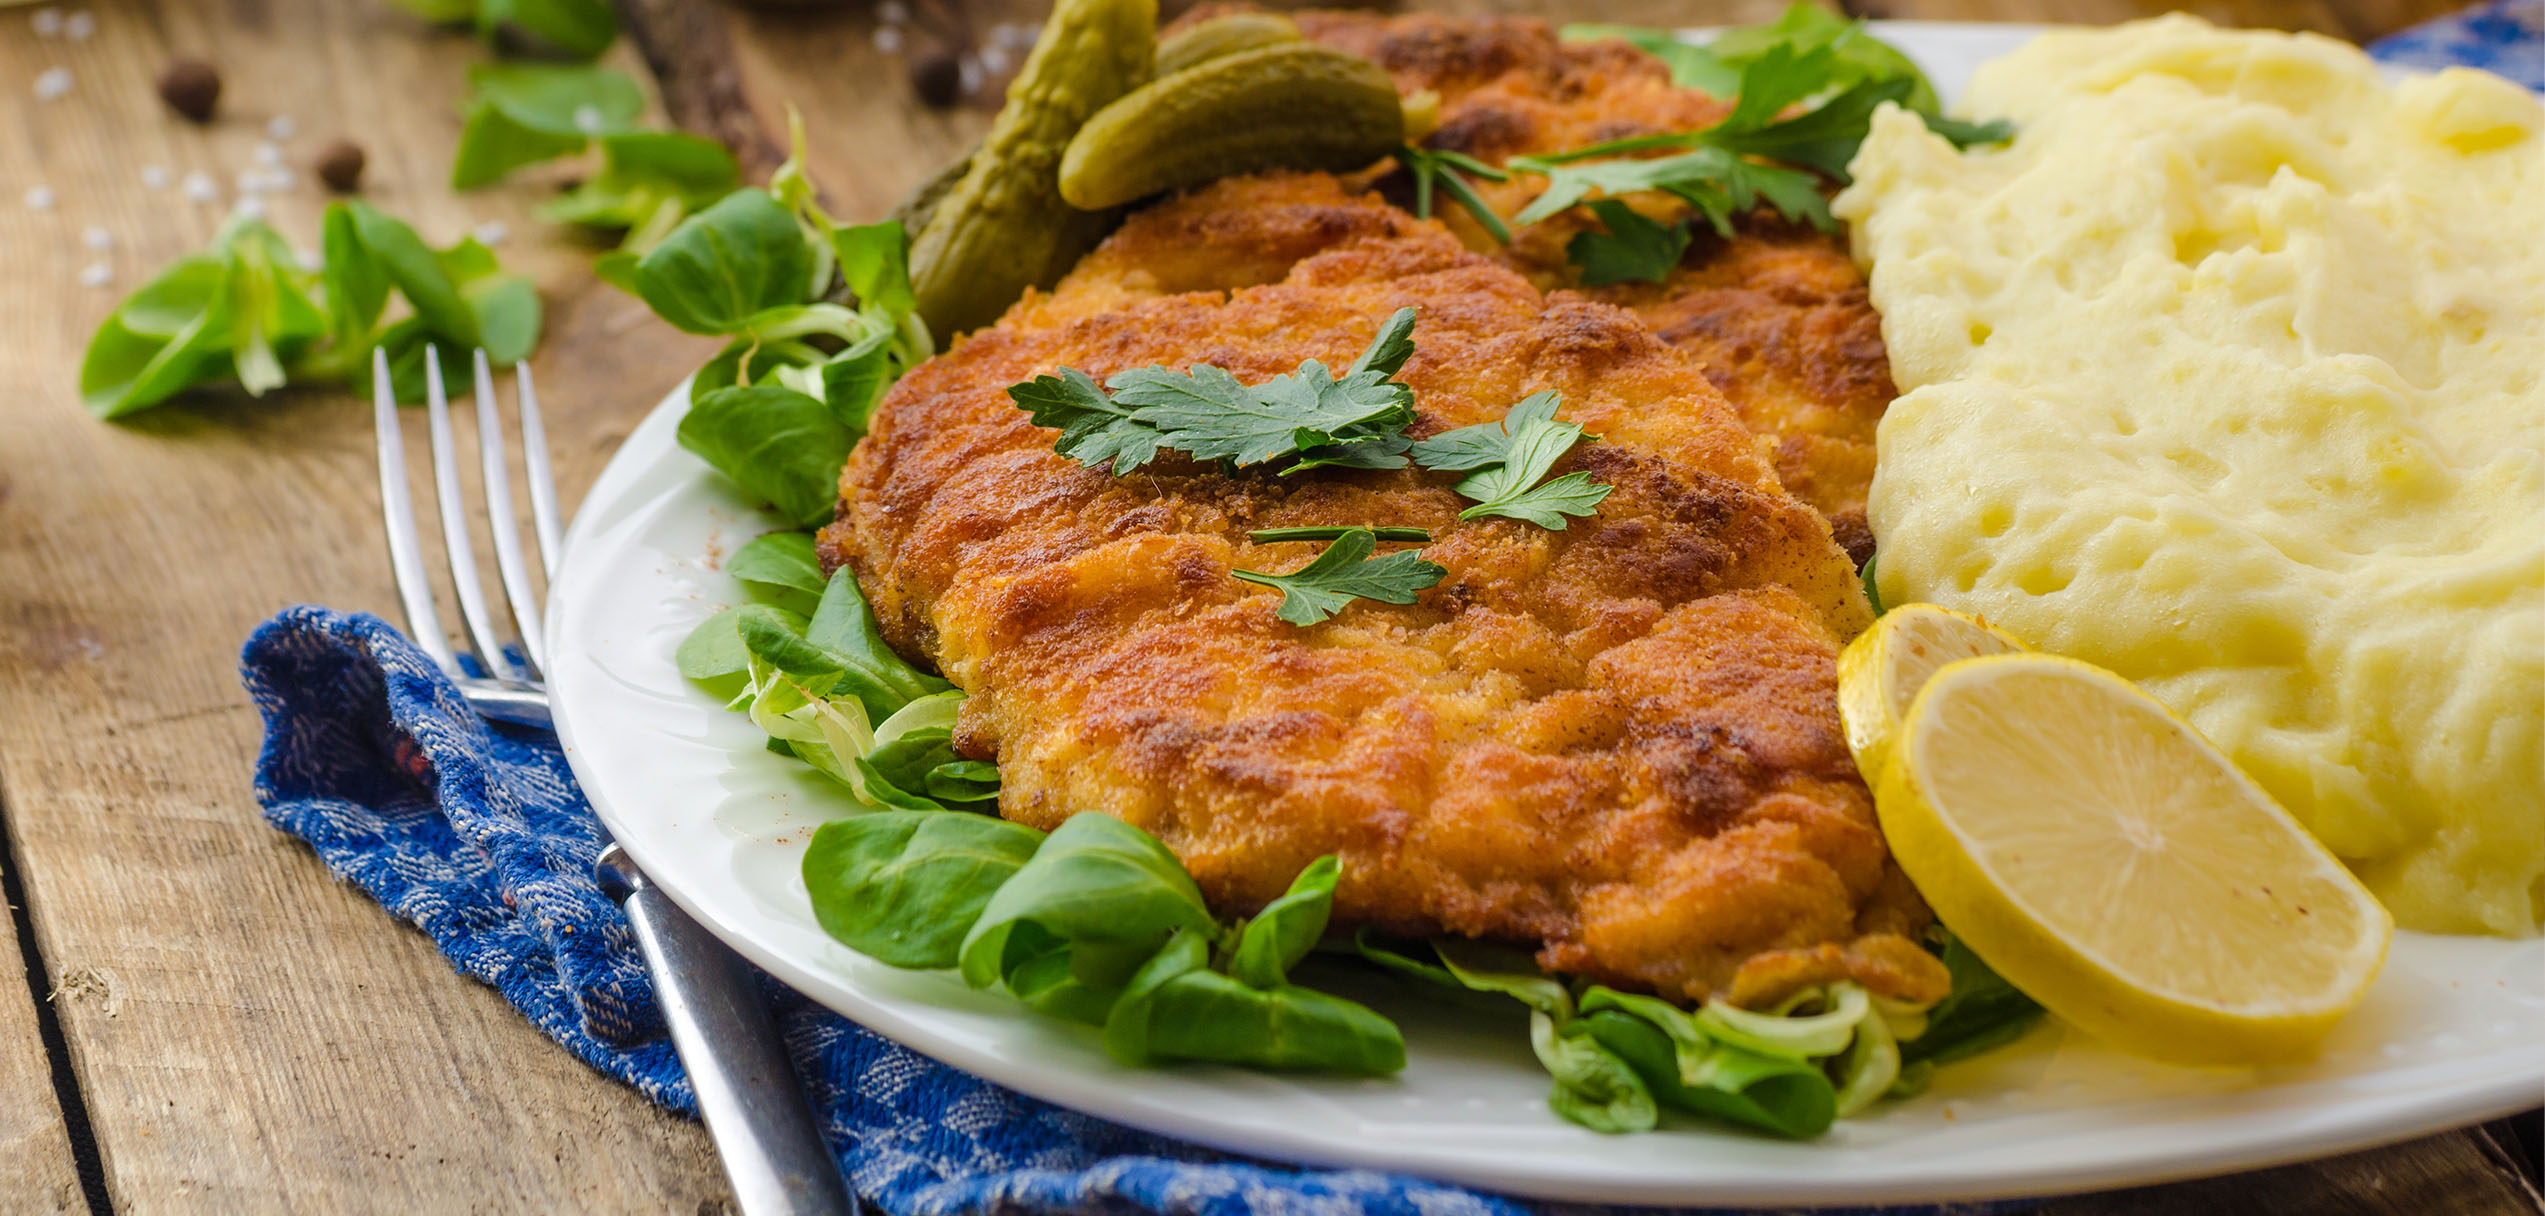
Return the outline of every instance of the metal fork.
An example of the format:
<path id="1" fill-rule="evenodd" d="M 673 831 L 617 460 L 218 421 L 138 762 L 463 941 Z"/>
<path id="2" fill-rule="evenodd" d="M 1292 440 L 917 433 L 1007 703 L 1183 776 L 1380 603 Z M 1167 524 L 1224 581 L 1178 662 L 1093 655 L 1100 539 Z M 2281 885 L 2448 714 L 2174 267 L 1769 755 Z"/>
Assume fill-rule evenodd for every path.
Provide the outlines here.
<path id="1" fill-rule="evenodd" d="M 858 1212 L 742 960 L 685 914 L 613 842 L 601 854 L 594 870 L 606 893 L 626 911 L 711 1137 L 744 1216 Z M 385 352 L 374 350 L 374 407 L 386 538 L 410 636 L 458 685 L 469 705 L 491 720 L 545 727 L 552 721 L 542 675 L 549 654 L 512 503 L 506 443 L 487 354 L 474 352 L 473 377 L 485 511 L 518 647 L 506 647 L 487 604 L 477 566 L 438 354 L 428 347 L 425 361 L 430 443 L 437 505 L 453 589 L 473 650 L 457 651 L 443 630 L 433 587 L 426 575 L 408 480 L 400 422 Z M 518 414 L 533 520 L 543 574 L 553 577 L 561 546 L 557 502 L 531 372 L 522 364 L 516 374 Z"/>

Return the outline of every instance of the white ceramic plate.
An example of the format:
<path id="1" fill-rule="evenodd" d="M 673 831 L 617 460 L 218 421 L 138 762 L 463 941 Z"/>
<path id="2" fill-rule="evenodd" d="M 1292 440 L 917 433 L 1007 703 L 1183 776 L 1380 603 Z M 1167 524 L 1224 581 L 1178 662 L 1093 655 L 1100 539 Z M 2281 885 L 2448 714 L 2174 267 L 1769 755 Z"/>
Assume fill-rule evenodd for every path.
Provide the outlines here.
<path id="1" fill-rule="evenodd" d="M 720 558 L 773 525 L 673 441 L 682 395 L 675 393 L 631 436 L 593 489 L 573 527 L 549 623 L 554 701 L 569 757 L 596 809 L 637 862 L 702 923 L 753 961 L 841 1013 L 910 1047 L 1015 1089 L 1138 1127 L 1257 1156 L 1397 1170 L 1548 1199 L 1674 1204 L 1863 1203 L 2036 1195 L 2125 1185 L 2274 1164 L 2408 1137 L 2513 1111 L 2545 1097 L 2545 943 L 2400 935 L 2378 986 L 2312 1065 L 2264 1071 L 2188 1071 L 2137 1062 L 2050 1024 L 2016 1046 L 1943 1071 L 1927 1095 L 1844 1123 L 1810 1144 L 1777 1141 L 1686 1123 L 1645 1135 L 1598 1136 L 1554 1117 L 1520 1017 L 1481 1022 L 1380 982 L 1356 991 L 1404 1027 L 1410 1060 L 1401 1076 L 1378 1081 L 1287 1077 L 1216 1068 L 1126 1070 L 1105 1057 L 1090 1029 L 1031 1016 L 1004 997 L 971 990 L 949 974 L 895 971 L 834 943 L 815 924 L 797 868 L 810 831 L 851 808 L 825 778 L 762 750 L 759 732 L 680 680 L 669 656 L 694 623 L 739 598 Z M 1884 31 L 1920 58 L 1949 93 L 1975 64 L 2026 37 L 2018 27 L 1899 24 Z"/>

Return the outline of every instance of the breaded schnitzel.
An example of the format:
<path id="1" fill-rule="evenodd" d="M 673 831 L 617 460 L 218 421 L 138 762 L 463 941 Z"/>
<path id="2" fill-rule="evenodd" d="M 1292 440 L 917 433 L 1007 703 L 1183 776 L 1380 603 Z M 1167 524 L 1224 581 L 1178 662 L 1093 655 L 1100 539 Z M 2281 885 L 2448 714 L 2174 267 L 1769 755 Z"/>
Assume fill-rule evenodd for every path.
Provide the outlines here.
<path id="1" fill-rule="evenodd" d="M 1626 310 L 1563 292 L 1551 296 L 1429 223 L 1317 173 L 1225 180 L 1139 213 L 1067 279 L 909 373 L 888 394 L 844 474 L 841 518 L 821 535 L 826 563 L 853 566 L 894 646 L 929 658 L 966 693 L 957 748 L 1000 763 L 1002 815 L 1043 828 L 1090 810 L 1140 825 L 1175 851 L 1220 912 L 1251 912 L 1322 853 L 1342 857 L 1336 919 L 1414 936 L 1454 933 L 1535 945 L 1545 967 L 1685 998 L 1771 999 L 1799 985 L 1848 976 L 1909 1000 L 1943 995 L 1942 967 L 1912 941 L 1928 914 L 1889 858 L 1841 734 L 1834 693 L 1836 648 L 1869 620 L 1851 565 L 1818 515 L 1791 495 L 1709 378 Z M 1296 477 L 1238 473 L 1168 455 L 1121 479 L 1063 457 L 1004 390 L 1064 365 L 1094 374 L 1207 361 L 1255 384 L 1316 357 L 1344 367 L 1396 308 L 1420 309 L 1408 365 L 1421 436 L 1496 418 L 1532 391 L 1559 390 L 1563 416 L 1598 434 L 1559 464 L 1615 486 L 1597 514 L 1556 533 L 1509 518 L 1461 521 L 1451 473 L 1324 470 Z M 1277 592 L 1232 578 L 1232 569 L 1295 570 L 1314 546 L 1251 544 L 1250 529 L 1343 524 L 1421 525 L 1448 577 L 1407 606 L 1358 601 L 1321 625 L 1276 621 Z"/>
<path id="2" fill-rule="evenodd" d="M 1742 219 L 1737 239 L 1720 241 L 1702 224 L 1680 266 L 1664 282 L 1592 288 L 1585 294 L 1627 307 L 1699 362 L 1752 431 L 1768 439 L 1783 485 L 1826 515 L 1841 543 L 1860 564 L 1873 548 L 1863 509 L 1874 466 L 1874 430 L 1895 391 L 1867 287 L 1840 240 L 1761 212 Z M 1607 140 L 1709 127 L 1729 108 L 1701 92 L 1674 86 L 1662 62 L 1620 41 L 1559 42 L 1543 22 L 1522 19 L 1302 11 L 1291 15 L 1308 38 L 1368 57 L 1391 73 L 1402 93 L 1431 90 L 1440 97 L 1440 126 L 1423 142 L 1500 164 L 1515 156 L 1559 152 Z M 1543 290 L 1580 286 L 1565 244 L 1587 224 L 1578 210 L 1517 231 L 1506 250 L 1454 206 L 1440 212 L 1471 249 L 1498 255 Z M 1517 215 L 1541 190 L 1541 180 L 1522 174 L 1509 183 L 1475 183 L 1502 216 Z M 1636 202 L 1665 223 L 1687 213 L 1684 205 L 1646 197 Z M 1402 173 L 1385 186 L 1410 199 Z"/>

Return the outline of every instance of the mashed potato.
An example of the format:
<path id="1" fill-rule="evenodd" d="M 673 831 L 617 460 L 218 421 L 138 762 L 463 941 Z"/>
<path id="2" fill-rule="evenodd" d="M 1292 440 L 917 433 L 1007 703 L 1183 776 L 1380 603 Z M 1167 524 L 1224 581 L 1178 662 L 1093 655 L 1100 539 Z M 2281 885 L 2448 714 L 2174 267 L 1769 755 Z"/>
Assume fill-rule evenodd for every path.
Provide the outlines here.
<path id="1" fill-rule="evenodd" d="M 1838 202 L 1870 274 L 1901 397 L 1883 420 L 1869 510 L 1887 600 L 1928 600 L 1981 614 L 2039 646 L 2117 669 L 2186 714 L 2353 866 L 2408 928 L 2530 934 L 2545 911 L 2545 106 L 2495 77 L 2455 70 L 2388 88 L 2358 50 L 2312 36 L 2225 32 L 2179 15 L 2096 32 L 2055 33 L 1980 71 L 1965 104 L 2020 124 L 2011 147 L 1959 154 L 1908 114 L 1886 110 L 1853 166 L 1857 182 Z"/>

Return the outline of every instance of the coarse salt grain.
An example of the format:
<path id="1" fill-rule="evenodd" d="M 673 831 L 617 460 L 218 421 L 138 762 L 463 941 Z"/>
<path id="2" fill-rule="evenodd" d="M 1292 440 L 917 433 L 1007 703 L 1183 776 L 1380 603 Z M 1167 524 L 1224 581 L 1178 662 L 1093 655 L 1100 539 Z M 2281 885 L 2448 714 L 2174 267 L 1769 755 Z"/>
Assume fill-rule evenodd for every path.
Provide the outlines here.
<path id="1" fill-rule="evenodd" d="M 291 115 L 277 115 L 269 119 L 265 129 L 269 140 L 280 142 L 290 139 L 296 132 L 296 122 Z"/>
<path id="2" fill-rule="evenodd" d="M 239 198 L 232 210 L 233 215 L 249 220 L 262 219 L 266 214 L 266 207 L 262 199 L 253 196 Z"/>
<path id="3" fill-rule="evenodd" d="M 304 271 L 315 273 L 324 269 L 324 259 L 322 253 L 315 249 L 302 249 L 296 253 L 297 262 Z"/>
<path id="4" fill-rule="evenodd" d="M 87 266 L 78 274 L 81 285 L 93 288 L 103 287 L 109 284 L 112 278 L 112 268 L 106 261 L 96 261 Z"/>
<path id="5" fill-rule="evenodd" d="M 502 244 L 509 236 L 508 226 L 500 220 L 491 220 L 480 224 L 471 230 L 470 236 L 482 244 L 490 247 Z"/>
<path id="6" fill-rule="evenodd" d="M 84 41 L 93 36 L 96 30 L 96 21 L 91 13 L 84 11 L 79 11 L 70 14 L 63 22 L 63 33 L 72 40 Z"/>
<path id="7" fill-rule="evenodd" d="M 33 83 L 34 94 L 39 101 L 49 101 L 57 99 L 70 91 L 73 81 L 71 72 L 67 68 L 56 66 L 37 75 Z"/>
<path id="8" fill-rule="evenodd" d="M 139 171 L 140 182 L 147 188 L 155 190 L 168 186 L 170 178 L 168 170 L 161 165 L 149 164 L 141 167 Z"/>
<path id="9" fill-rule="evenodd" d="M 903 33 L 898 27 L 887 25 L 878 27 L 874 32 L 872 40 L 875 50 L 884 54 L 893 54 L 898 52 L 903 44 Z"/>
<path id="10" fill-rule="evenodd" d="M 1009 53 L 1006 49 L 992 44 L 981 49 L 978 56 L 981 66 L 986 73 L 994 75 L 1005 72 L 1011 64 Z"/>
<path id="11" fill-rule="evenodd" d="M 32 29 L 38 35 L 44 37 L 57 36 L 63 29 L 63 15 L 58 9 L 49 7 L 36 11 L 32 16 Z"/>
<path id="12" fill-rule="evenodd" d="M 102 252 L 111 250 L 114 244 L 113 234 L 103 226 L 89 225 L 82 230 L 82 242 L 91 250 Z"/>
<path id="13" fill-rule="evenodd" d="M 1039 40 L 1039 28 L 1030 24 L 1018 23 L 1009 23 L 998 26 L 993 39 L 1013 50 L 1022 50 L 1030 48 Z"/>
<path id="14" fill-rule="evenodd" d="M 877 9 L 878 20 L 887 25 L 899 25 L 907 23 L 911 17 L 911 11 L 908 5 L 901 0 L 885 0 Z"/>
<path id="15" fill-rule="evenodd" d="M 196 171 L 187 173 L 180 184 L 181 191 L 191 200 L 207 203 L 217 201 L 219 195 L 218 184 L 206 173 Z"/>
<path id="16" fill-rule="evenodd" d="M 50 187 L 39 185 L 28 188 L 24 195 L 25 205 L 32 210 L 49 211 L 56 205 L 56 194 Z"/>
<path id="17" fill-rule="evenodd" d="M 606 122 L 604 115 L 596 106 L 587 103 L 578 106 L 572 111 L 571 121 L 577 130 L 588 135 L 598 134 L 604 129 Z"/>
<path id="18" fill-rule="evenodd" d="M 959 62 L 959 86 L 962 93 L 969 94 L 977 94 L 982 88 L 986 77 L 979 59 L 966 54 Z"/>
<path id="19" fill-rule="evenodd" d="M 262 142 L 255 147 L 253 155 L 256 162 L 262 165 L 279 165 L 283 158 L 283 150 L 278 144 L 270 142 Z"/>

